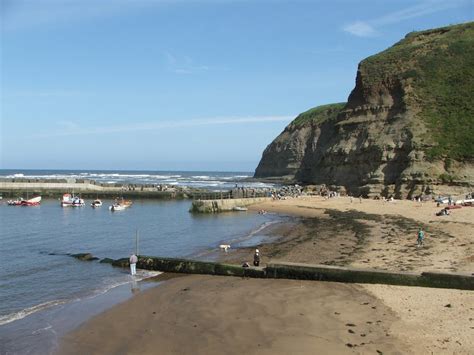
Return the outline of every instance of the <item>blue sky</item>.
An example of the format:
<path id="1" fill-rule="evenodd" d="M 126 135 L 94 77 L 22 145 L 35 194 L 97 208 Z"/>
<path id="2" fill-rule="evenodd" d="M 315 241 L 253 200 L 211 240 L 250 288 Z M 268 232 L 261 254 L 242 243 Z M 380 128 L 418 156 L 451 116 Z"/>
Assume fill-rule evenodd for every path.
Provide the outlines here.
<path id="1" fill-rule="evenodd" d="M 474 19 L 474 0 L 428 1 L 375 1 L 193 0 L 1 0 L 1 85 L 0 168 L 52 169 L 205 170 L 254 171 L 264 149 L 298 113 L 317 105 L 345 101 L 353 87 L 359 61 L 390 46 L 409 32 L 469 21 Z"/>

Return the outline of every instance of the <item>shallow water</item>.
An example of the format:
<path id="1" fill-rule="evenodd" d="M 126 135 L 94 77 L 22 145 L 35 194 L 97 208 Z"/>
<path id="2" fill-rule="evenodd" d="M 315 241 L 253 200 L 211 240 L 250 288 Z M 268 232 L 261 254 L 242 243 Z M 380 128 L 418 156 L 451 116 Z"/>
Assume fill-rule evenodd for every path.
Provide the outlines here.
<path id="1" fill-rule="evenodd" d="M 48 327 L 40 321 L 28 322 L 28 318 L 40 312 L 60 308 L 77 300 L 100 294 L 116 286 L 130 282 L 130 278 L 126 271 L 93 261 L 87 262 L 77 260 L 65 254 L 88 252 L 100 258 L 116 258 L 125 257 L 135 250 L 135 234 L 139 231 L 139 253 L 143 255 L 174 257 L 194 257 L 223 243 L 245 241 L 245 245 L 250 245 L 252 240 L 258 242 L 261 227 L 279 219 L 273 215 L 263 216 L 249 212 L 241 212 L 210 215 L 197 215 L 189 213 L 190 201 L 135 201 L 131 208 L 116 213 L 107 210 L 112 201 L 105 201 L 101 208 L 94 209 L 90 207 L 74 208 L 62 208 L 57 200 L 43 200 L 40 207 L 18 207 L 8 206 L 3 202 L 0 206 L 1 238 L 0 258 L 2 262 L 0 273 L 0 344 L 10 341 L 12 324 L 22 319 L 20 332 L 26 332 L 29 337 L 41 333 L 43 328 Z M 17 353 L 19 349 L 8 348 L 9 352 Z M 28 352 L 24 348 L 20 353 Z"/>

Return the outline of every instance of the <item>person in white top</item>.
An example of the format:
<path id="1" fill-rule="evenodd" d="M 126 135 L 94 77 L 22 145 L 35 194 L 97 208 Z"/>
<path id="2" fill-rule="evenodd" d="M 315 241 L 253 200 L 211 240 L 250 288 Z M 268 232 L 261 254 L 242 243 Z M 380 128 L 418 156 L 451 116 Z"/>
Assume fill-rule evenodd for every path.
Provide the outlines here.
<path id="1" fill-rule="evenodd" d="M 130 265 L 131 275 L 136 275 L 136 264 L 138 261 L 138 257 L 136 255 L 132 253 L 129 260 L 130 261 Z"/>

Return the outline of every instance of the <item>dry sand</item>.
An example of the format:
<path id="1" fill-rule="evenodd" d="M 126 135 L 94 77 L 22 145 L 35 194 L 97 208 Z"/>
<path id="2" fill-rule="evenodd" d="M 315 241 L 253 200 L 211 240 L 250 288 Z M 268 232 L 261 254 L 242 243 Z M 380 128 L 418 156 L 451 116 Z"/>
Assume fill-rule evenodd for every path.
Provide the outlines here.
<path id="1" fill-rule="evenodd" d="M 472 354 L 474 347 L 474 292 L 380 285 L 349 285 L 325 282 L 249 279 L 209 276 L 187 276 L 168 281 L 164 284 L 142 293 L 89 321 L 79 329 L 65 337 L 60 350 L 62 354 L 218 354 L 229 353 L 284 354 L 355 353 Z M 252 207 L 253 211 L 264 209 L 268 211 L 305 218 L 276 227 L 271 231 L 275 236 L 273 243 L 261 245 L 262 263 L 274 260 L 353 266 L 378 269 L 423 271 L 428 270 L 474 272 L 474 208 L 462 208 L 445 217 L 436 217 L 437 207 L 431 203 L 422 204 L 409 201 L 387 202 L 344 198 L 325 199 L 314 196 L 294 199 L 274 201 Z M 223 254 L 224 261 L 239 263 L 251 259 L 251 248 Z M 420 225 L 426 230 L 426 246 L 416 249 L 416 231 Z"/>

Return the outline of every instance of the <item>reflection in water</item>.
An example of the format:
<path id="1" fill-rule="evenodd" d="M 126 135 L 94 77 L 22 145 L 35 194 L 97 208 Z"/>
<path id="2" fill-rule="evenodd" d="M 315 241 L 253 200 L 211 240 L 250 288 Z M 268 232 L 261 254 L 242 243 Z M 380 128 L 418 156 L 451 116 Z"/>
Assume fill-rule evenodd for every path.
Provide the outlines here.
<path id="1" fill-rule="evenodd" d="M 133 278 L 131 284 L 131 290 L 132 294 L 134 294 L 140 292 L 140 288 L 139 283 L 135 280 L 137 279 Z"/>

